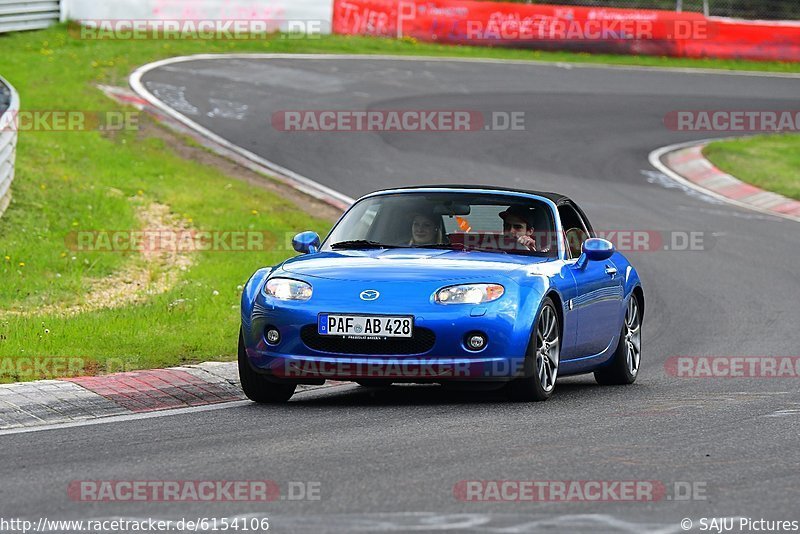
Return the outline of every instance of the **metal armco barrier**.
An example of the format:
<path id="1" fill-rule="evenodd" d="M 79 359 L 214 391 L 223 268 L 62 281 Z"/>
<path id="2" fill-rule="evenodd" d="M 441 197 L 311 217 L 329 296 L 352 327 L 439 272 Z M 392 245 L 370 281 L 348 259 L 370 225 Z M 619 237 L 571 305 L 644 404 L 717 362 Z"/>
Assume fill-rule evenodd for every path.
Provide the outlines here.
<path id="1" fill-rule="evenodd" d="M 17 139 L 17 131 L 13 123 L 19 110 L 20 103 L 18 94 L 10 84 L 0 77 L 0 217 L 4 213 L 11 199 L 11 186 L 14 176 L 14 169 Z"/>
<path id="2" fill-rule="evenodd" d="M 60 14 L 60 0 L 0 0 L 0 33 L 27 30 L 40 29 L 48 27 L 59 22 Z"/>
<path id="3" fill-rule="evenodd" d="M 800 61 L 800 23 L 784 21 L 752 21 L 707 17 L 699 13 L 651 10 L 510 3 L 463 0 L 334 0 L 333 32 L 339 34 L 413 38 L 422 41 L 455 44 L 589 52 L 684 57 L 787 61 Z"/>

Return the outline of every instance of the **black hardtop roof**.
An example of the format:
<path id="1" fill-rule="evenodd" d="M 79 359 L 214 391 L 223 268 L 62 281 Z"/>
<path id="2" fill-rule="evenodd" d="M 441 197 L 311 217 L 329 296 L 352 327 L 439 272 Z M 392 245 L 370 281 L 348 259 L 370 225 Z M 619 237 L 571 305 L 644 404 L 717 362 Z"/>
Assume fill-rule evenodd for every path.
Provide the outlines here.
<path id="1" fill-rule="evenodd" d="M 571 200 L 562 194 L 505 187 L 485 185 L 444 184 L 440 185 L 434 184 L 422 185 L 397 187 L 375 191 L 375 193 L 399 190 L 416 189 L 451 189 L 474 190 L 486 190 L 502 192 L 509 192 L 536 195 L 548 199 L 556 204 Z"/>

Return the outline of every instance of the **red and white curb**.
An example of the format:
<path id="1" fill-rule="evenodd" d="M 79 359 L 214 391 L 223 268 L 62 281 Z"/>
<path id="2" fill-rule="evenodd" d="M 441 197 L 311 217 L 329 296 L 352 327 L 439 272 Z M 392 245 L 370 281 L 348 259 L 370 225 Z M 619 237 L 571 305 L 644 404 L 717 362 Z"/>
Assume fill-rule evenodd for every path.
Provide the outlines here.
<path id="1" fill-rule="evenodd" d="M 710 196 L 737 206 L 795 221 L 800 223 L 800 202 L 743 182 L 713 165 L 703 154 L 703 149 L 715 139 L 663 147 L 650 154 L 650 161 L 652 165 L 674 180 Z"/>
<path id="2" fill-rule="evenodd" d="M 84 421 L 106 417 L 121 416 L 211 405 L 245 400 L 245 396 L 240 388 L 237 363 L 207 362 L 197 365 L 117 373 L 103 376 L 69 378 L 0 385 L 0 430 L 5 430 Z M 343 384 L 336 381 L 327 381 L 324 386 L 298 386 L 298 392 Z"/>

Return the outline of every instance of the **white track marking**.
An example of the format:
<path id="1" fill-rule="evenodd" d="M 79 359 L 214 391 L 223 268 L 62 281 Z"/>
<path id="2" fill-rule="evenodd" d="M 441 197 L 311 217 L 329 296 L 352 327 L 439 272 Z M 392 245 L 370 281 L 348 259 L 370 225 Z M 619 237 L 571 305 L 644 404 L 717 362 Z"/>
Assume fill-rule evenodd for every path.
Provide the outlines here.
<path id="1" fill-rule="evenodd" d="M 724 203 L 717 199 L 695 189 L 689 187 L 682 183 L 678 182 L 661 172 L 649 170 L 642 170 L 641 173 L 647 177 L 647 182 L 651 184 L 658 185 L 667 189 L 678 189 L 690 196 L 708 203 L 719 205 Z"/>
<path id="2" fill-rule="evenodd" d="M 246 104 L 223 99 L 209 98 L 209 103 L 212 107 L 212 111 L 207 113 L 207 117 L 218 117 L 226 119 L 243 120 L 246 118 L 249 106 Z"/>
<path id="3" fill-rule="evenodd" d="M 174 415 L 203 412 L 243 406 L 252 403 L 247 400 L 241 400 L 201 406 L 174 409 L 151 412 L 104 417 L 89 420 L 28 427 L 16 428 L 0 431 L 0 436 L 80 427 L 91 426 L 103 424 L 132 421 L 144 419 L 164 417 Z"/>
<path id="4" fill-rule="evenodd" d="M 679 205 L 675 208 L 681 211 L 696 212 L 700 212 L 713 215 L 723 216 L 753 220 L 762 220 L 775 222 L 780 220 L 778 217 L 759 214 L 757 213 L 747 213 L 731 210 L 700 208 L 684 206 Z"/>
<path id="5" fill-rule="evenodd" d="M 301 54 L 279 53 L 268 54 L 260 53 L 231 53 L 229 54 L 199 54 L 188 56 L 180 56 L 169 58 L 145 65 L 136 71 L 143 69 L 149 70 L 170 64 L 198 60 L 221 59 L 329 59 L 337 60 L 346 59 L 363 59 L 387 61 L 448 62 L 481 63 L 546 66 L 565 69 L 579 68 L 620 70 L 650 72 L 666 72 L 692 74 L 713 74 L 735 76 L 743 76 L 800 79 L 800 73 L 784 73 L 753 71 L 727 70 L 702 68 L 689 68 L 625 65 L 605 64 L 601 63 L 559 62 L 536 60 L 520 60 L 485 58 L 471 58 L 440 56 L 421 56 L 350 54 Z"/>
<path id="6" fill-rule="evenodd" d="M 150 412 L 103 417 L 87 420 L 10 429 L 0 431 L 0 437 L 8 435 L 82 427 L 155 418 L 220 410 L 241 407 L 255 404 L 249 400 L 240 400 L 200 406 L 165 410 Z M 317 392 L 326 391 L 332 388 L 339 388 L 352 385 L 348 383 L 326 386 L 297 392 L 294 396 Z"/>
<path id="7" fill-rule="evenodd" d="M 186 87 L 156 82 L 152 82 L 147 84 L 150 91 L 158 98 L 163 101 L 175 110 L 184 114 L 193 115 L 198 115 L 198 108 L 188 102 L 185 95 Z"/>

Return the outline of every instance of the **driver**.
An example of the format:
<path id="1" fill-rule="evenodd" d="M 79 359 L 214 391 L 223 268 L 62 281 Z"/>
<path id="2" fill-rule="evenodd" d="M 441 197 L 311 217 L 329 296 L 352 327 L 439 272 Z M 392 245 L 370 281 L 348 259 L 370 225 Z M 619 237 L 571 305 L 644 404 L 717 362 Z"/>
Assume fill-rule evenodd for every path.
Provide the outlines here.
<path id="1" fill-rule="evenodd" d="M 499 214 L 503 222 L 503 234 L 514 239 L 522 246 L 531 251 L 538 251 L 536 241 L 533 236 L 535 230 L 533 225 L 534 217 L 533 210 L 519 206 L 512 206 Z M 540 252 L 549 252 L 545 249 Z"/>
<path id="2" fill-rule="evenodd" d="M 424 213 L 416 213 L 413 217 L 411 227 L 411 234 L 412 238 L 408 245 L 416 246 L 420 246 L 436 244 L 440 242 L 440 229 L 441 221 L 437 221 L 432 215 Z"/>

